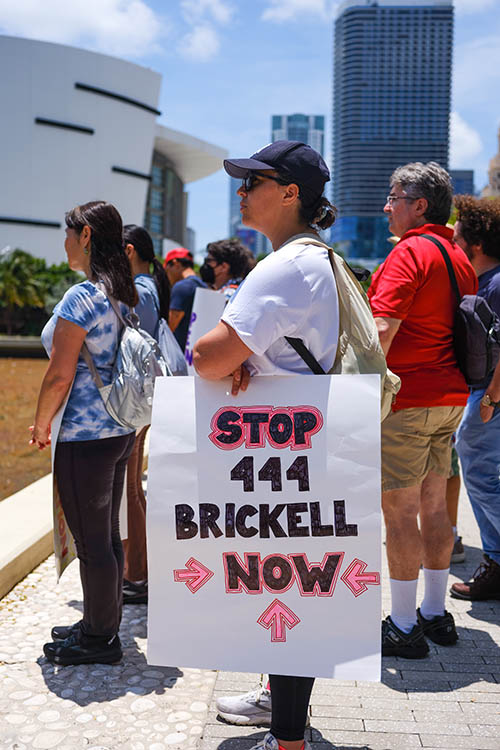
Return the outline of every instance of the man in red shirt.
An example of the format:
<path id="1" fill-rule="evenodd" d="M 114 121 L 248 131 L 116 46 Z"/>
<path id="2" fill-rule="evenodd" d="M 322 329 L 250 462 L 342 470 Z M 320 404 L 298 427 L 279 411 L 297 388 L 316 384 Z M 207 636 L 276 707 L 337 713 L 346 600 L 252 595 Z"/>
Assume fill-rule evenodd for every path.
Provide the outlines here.
<path id="1" fill-rule="evenodd" d="M 475 294 L 478 280 L 465 254 L 453 241 L 453 230 L 447 227 L 452 201 L 452 189 L 449 174 L 435 162 L 409 164 L 395 170 L 390 181 L 391 189 L 384 210 L 389 218 L 389 230 L 401 238 L 373 277 L 369 297 L 388 365 L 401 378 L 402 384 L 391 413 L 382 425 L 382 503 L 386 527 L 392 603 L 391 615 L 382 623 L 382 654 L 412 658 L 425 657 L 429 650 L 426 637 L 441 645 L 453 645 L 458 638 L 452 615 L 444 609 L 450 560 L 454 539 L 446 507 L 446 485 L 451 459 L 451 437 L 458 425 L 468 396 L 468 389 L 456 362 L 452 340 L 453 320 L 457 304 L 442 254 L 435 242 L 440 243 L 451 259 L 461 294 Z M 416 596 L 419 568 L 423 565 L 425 593 L 420 609 L 416 609 Z"/>

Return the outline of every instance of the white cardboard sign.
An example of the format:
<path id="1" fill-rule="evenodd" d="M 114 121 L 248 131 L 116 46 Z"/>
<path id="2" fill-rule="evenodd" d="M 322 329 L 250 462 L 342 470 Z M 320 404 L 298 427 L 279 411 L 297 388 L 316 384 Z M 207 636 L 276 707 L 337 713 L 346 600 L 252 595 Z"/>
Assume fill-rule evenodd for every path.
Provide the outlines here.
<path id="1" fill-rule="evenodd" d="M 185 349 L 185 355 L 188 367 L 188 374 L 193 375 L 196 373 L 192 364 L 194 346 L 198 339 L 207 333 L 215 327 L 221 318 L 227 299 L 223 294 L 210 289 L 198 287 L 195 292 Z"/>
<path id="2" fill-rule="evenodd" d="M 369 680 L 380 680 L 380 460 L 379 377 L 375 375 L 302 376 L 254 377 L 247 391 L 232 398 L 228 381 L 208 382 L 200 378 L 159 378 L 156 383 L 149 460 L 148 501 L 149 618 L 148 631 L 148 663 L 253 672 Z"/>

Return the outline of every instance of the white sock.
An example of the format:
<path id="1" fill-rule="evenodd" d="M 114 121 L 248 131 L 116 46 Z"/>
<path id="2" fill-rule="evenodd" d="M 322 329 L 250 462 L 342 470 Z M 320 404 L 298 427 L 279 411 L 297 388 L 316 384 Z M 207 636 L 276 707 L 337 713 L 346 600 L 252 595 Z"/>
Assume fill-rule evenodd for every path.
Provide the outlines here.
<path id="1" fill-rule="evenodd" d="M 425 587 L 425 594 L 420 609 L 422 616 L 426 619 L 431 619 L 434 617 L 444 615 L 445 609 L 445 602 L 449 573 L 449 568 L 438 570 L 423 568 Z"/>
<path id="2" fill-rule="evenodd" d="M 453 526 L 452 528 L 454 536 L 454 537 L 455 542 L 458 538 L 457 526 Z"/>
<path id="3" fill-rule="evenodd" d="M 412 580 L 398 580 L 390 578 L 390 582 L 392 603 L 391 612 L 391 618 L 398 628 L 408 634 L 417 623 L 416 614 L 416 596 L 418 579 Z"/>

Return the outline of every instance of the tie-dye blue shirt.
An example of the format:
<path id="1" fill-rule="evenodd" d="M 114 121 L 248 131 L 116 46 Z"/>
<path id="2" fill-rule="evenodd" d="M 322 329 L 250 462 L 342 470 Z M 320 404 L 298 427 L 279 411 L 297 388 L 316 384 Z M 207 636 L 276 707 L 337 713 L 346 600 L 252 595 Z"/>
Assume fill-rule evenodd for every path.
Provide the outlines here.
<path id="1" fill-rule="evenodd" d="M 42 342 L 49 356 L 51 351 L 54 332 L 58 317 L 80 326 L 88 332 L 85 341 L 105 385 L 110 383 L 118 342 L 121 325 L 105 294 L 97 288 L 95 284 L 87 280 L 71 287 L 54 309 L 53 314 L 42 331 Z M 119 426 L 107 412 L 88 368 L 80 354 L 78 360 L 74 382 L 64 414 L 58 438 L 60 442 L 95 440 L 129 434 L 132 430 Z M 127 311 L 126 305 L 122 305 L 123 312 Z"/>

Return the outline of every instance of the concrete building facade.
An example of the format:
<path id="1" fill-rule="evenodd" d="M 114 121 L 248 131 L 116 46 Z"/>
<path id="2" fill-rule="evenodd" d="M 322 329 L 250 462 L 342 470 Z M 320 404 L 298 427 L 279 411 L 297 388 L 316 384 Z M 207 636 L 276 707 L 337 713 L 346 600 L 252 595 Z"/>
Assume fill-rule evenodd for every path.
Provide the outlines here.
<path id="1" fill-rule="evenodd" d="M 500 197 L 500 127 L 498 133 L 498 153 L 490 160 L 488 173 L 489 181 L 487 185 L 482 192 L 483 197 Z"/>
<path id="2" fill-rule="evenodd" d="M 125 223 L 145 224 L 153 235 L 156 251 L 161 254 L 165 238 L 182 245 L 186 238 L 187 197 L 183 185 L 219 170 L 227 151 L 157 123 L 161 75 L 149 69 L 116 58 L 58 44 L 0 36 L 0 68 L 10 74 L 0 77 L 0 100 L 2 104 L 0 123 L 0 247 L 21 248 L 50 262 L 59 262 L 64 259 L 64 213 L 75 205 L 98 199 L 108 200 L 118 208 Z"/>

